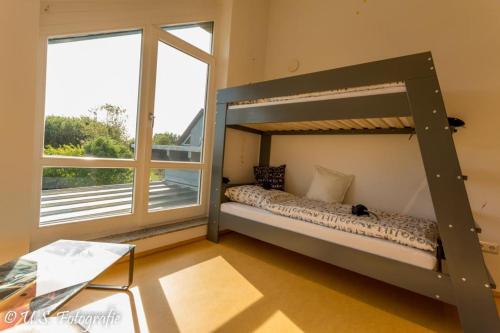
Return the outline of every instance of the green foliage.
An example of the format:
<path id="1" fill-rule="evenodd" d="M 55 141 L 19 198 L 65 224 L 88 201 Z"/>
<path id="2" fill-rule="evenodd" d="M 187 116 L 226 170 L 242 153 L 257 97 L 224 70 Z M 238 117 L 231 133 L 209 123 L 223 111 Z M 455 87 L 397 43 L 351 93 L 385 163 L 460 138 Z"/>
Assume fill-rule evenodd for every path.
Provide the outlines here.
<path id="1" fill-rule="evenodd" d="M 73 117 L 57 116 L 47 116 L 45 123 L 45 147 L 43 152 L 47 155 L 92 157 L 105 158 L 119 158 L 128 159 L 133 157 L 133 152 L 131 148 L 133 141 L 128 137 L 126 129 L 126 109 L 109 104 L 105 104 L 96 108 L 90 109 L 88 116 Z M 133 181 L 133 173 L 131 169 L 109 168 L 44 168 L 43 189 L 51 189 L 87 186 L 119 184 L 129 183 Z M 175 145 L 181 136 L 169 132 L 154 134 L 153 143 L 160 145 Z M 151 175 L 152 180 L 163 180 L 163 170 L 154 170 Z"/>
<path id="2" fill-rule="evenodd" d="M 71 145 L 76 146 L 81 145 L 88 141 L 98 137 L 109 137 L 121 143 L 126 143 L 129 139 L 126 130 L 126 109 L 108 104 L 89 110 L 90 116 L 71 117 L 61 116 L 47 116 L 45 122 L 45 146 L 51 146 L 55 148 L 65 145 Z M 105 114 L 105 121 L 99 120 L 99 116 L 103 111 Z"/>
<path id="3" fill-rule="evenodd" d="M 45 124 L 45 146 L 49 146 L 57 148 L 64 145 L 71 145 L 75 146 L 79 145 L 87 139 L 87 135 L 85 129 L 86 125 L 82 118 L 58 116 L 47 116 Z"/>
<path id="4" fill-rule="evenodd" d="M 86 186 L 120 184 L 129 183 L 133 181 L 133 173 L 131 169 L 115 168 L 46 168 L 44 170 L 43 189 L 52 189 Z M 57 148 L 50 146 L 45 147 L 45 154 L 49 155 L 70 156 L 88 156 L 108 158 L 132 158 L 132 153 L 128 146 L 110 138 L 106 137 L 98 137 L 88 142 L 83 146 L 64 145 Z"/>
<path id="5" fill-rule="evenodd" d="M 105 121 L 104 123 L 106 131 L 106 135 L 112 138 L 117 141 L 122 142 L 127 141 L 128 137 L 126 132 L 126 128 L 127 110 L 123 108 L 107 103 L 97 108 L 90 109 L 89 112 L 93 117 L 94 121 L 98 122 L 99 114 L 103 112 L 105 113 Z M 98 135 L 103 135 L 103 133 L 95 133 L 95 137 Z"/>
<path id="6" fill-rule="evenodd" d="M 132 152 L 129 147 L 125 144 L 108 137 L 100 136 L 87 142 L 83 147 L 86 155 L 95 157 L 106 158 L 132 158 L 133 156 Z"/>
<path id="7" fill-rule="evenodd" d="M 43 182 L 42 186 L 43 190 L 52 189 L 71 188 L 76 187 L 102 185 L 120 184 L 131 183 L 133 180 L 133 173 L 131 169 L 105 168 L 45 168 L 43 171 Z"/>
<path id="8" fill-rule="evenodd" d="M 60 146 L 57 148 L 55 148 L 50 145 L 46 146 L 44 150 L 44 154 L 47 155 L 69 156 L 84 156 L 84 149 L 80 146 L 75 146 L 71 144 L 69 145 L 64 145 Z"/>
<path id="9" fill-rule="evenodd" d="M 71 117 L 59 116 L 47 116 L 45 123 L 45 144 L 44 153 L 48 155 L 69 156 L 87 156 L 105 158 L 133 158 L 133 153 L 130 147 L 132 142 L 128 137 L 125 126 L 127 110 L 110 104 L 106 104 L 97 108 L 89 110 L 90 116 Z M 44 168 L 43 189 L 50 189 L 128 183 L 133 181 L 133 173 L 131 169 L 109 168 Z M 104 117 L 100 116 L 104 111 Z"/>
<path id="10" fill-rule="evenodd" d="M 162 145 L 172 145 L 176 144 L 180 137 L 179 135 L 173 133 L 167 132 L 163 133 L 160 133 L 154 134 L 153 139 L 153 144 Z"/>
<path id="11" fill-rule="evenodd" d="M 161 181 L 165 180 L 164 171 L 163 169 L 151 169 L 150 174 L 150 181 L 152 182 L 157 181 Z"/>
<path id="12" fill-rule="evenodd" d="M 93 185 L 91 180 L 89 176 L 90 169 L 78 168 L 44 168 L 43 173 L 43 179 L 42 190 L 52 189 L 69 188 L 73 187 L 88 186 Z"/>

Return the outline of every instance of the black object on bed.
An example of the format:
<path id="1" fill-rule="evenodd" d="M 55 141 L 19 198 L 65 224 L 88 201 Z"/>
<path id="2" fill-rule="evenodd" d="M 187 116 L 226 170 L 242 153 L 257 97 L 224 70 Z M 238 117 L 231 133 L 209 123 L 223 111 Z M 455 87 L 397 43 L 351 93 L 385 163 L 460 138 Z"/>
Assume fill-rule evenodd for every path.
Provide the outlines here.
<path id="1" fill-rule="evenodd" d="M 351 211 L 352 214 L 358 216 L 364 216 L 364 215 L 368 216 L 372 215 L 379 220 L 379 216 L 374 213 L 370 211 L 369 211 L 367 207 L 361 204 L 357 204 L 357 205 L 352 206 Z"/>
<path id="2" fill-rule="evenodd" d="M 475 224 L 464 184 L 465 177 L 461 171 L 452 136 L 456 128 L 448 120 L 431 52 L 416 54 L 378 61 L 220 90 L 217 96 L 217 109 L 212 171 L 212 180 L 208 230 L 208 239 L 218 242 L 220 226 L 315 258 L 457 306 L 464 332 L 500 332 L 500 324 L 491 289 L 494 285 L 484 262 L 477 234 L 479 230 Z M 401 134 L 416 133 L 437 220 L 442 247 L 438 252 L 446 254 L 447 272 L 425 269 L 302 234 L 259 223 L 249 219 L 221 212 L 222 174 L 226 127 L 261 135 L 260 166 L 269 166 L 272 135 L 322 135 Z"/>

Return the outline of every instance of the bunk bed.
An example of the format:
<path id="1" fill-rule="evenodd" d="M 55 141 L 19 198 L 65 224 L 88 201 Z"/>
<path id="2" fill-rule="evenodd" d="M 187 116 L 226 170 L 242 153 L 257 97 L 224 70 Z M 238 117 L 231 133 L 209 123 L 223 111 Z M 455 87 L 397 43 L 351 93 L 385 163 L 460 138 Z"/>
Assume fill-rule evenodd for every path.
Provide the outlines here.
<path id="1" fill-rule="evenodd" d="M 208 231 L 208 239 L 217 243 L 220 229 L 228 229 L 430 297 L 457 306 L 463 329 L 467 332 L 500 332 L 500 324 L 492 292 L 495 287 L 484 262 L 477 233 L 481 231 L 474 222 L 464 183 L 467 177 L 462 174 L 452 137 L 454 130 L 448 120 L 431 52 L 417 54 L 220 90 L 217 96 L 217 107 Z M 236 203 L 224 203 L 223 166 L 226 127 L 261 135 L 259 165 L 269 165 L 272 135 L 321 135 L 416 134 L 418 141 L 435 212 L 441 245 L 446 259 L 446 271 L 439 264 L 444 257 L 433 258 L 401 246 L 397 248 L 380 240 L 346 233 L 325 235 L 314 225 L 286 223 L 286 217 L 274 216 L 268 212 Z M 397 256 L 389 254 L 399 252 Z"/>

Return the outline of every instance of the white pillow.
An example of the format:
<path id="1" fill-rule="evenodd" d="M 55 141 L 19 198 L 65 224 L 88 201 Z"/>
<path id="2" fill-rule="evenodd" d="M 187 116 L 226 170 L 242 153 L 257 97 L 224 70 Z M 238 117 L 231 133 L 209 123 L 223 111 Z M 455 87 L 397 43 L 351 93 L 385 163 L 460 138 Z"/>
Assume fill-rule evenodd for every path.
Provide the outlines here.
<path id="1" fill-rule="evenodd" d="M 337 171 L 332 170 L 319 166 L 315 166 L 314 171 L 313 178 L 308 191 L 306 197 L 313 200 L 319 200 L 332 203 L 342 203 L 346 193 L 354 177 L 353 175 L 347 175 Z"/>

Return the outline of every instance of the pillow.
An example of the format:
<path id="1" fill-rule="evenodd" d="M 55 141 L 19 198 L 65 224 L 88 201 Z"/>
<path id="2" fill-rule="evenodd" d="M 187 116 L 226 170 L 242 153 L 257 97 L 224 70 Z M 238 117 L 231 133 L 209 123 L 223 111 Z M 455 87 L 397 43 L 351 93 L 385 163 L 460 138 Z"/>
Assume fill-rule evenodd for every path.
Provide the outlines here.
<path id="1" fill-rule="evenodd" d="M 272 190 L 266 190 L 259 186 L 251 185 L 245 185 L 241 186 L 237 186 L 228 188 L 225 192 L 225 196 L 230 200 L 236 202 L 242 203 L 256 207 L 260 208 L 264 208 L 271 204 L 285 201 L 293 198 L 293 195 L 282 191 Z"/>
<path id="2" fill-rule="evenodd" d="M 284 188 L 285 178 L 285 171 L 286 165 L 276 166 L 278 167 L 266 166 L 254 166 L 254 176 L 257 184 L 261 186 L 265 189 L 272 189 L 284 191 L 285 187 Z"/>
<path id="3" fill-rule="evenodd" d="M 318 200 L 333 203 L 342 203 L 346 193 L 351 184 L 354 177 L 353 175 L 347 175 L 340 172 L 321 167 L 322 166 L 315 166 L 313 178 L 308 191 L 306 197 L 313 200 Z"/>

